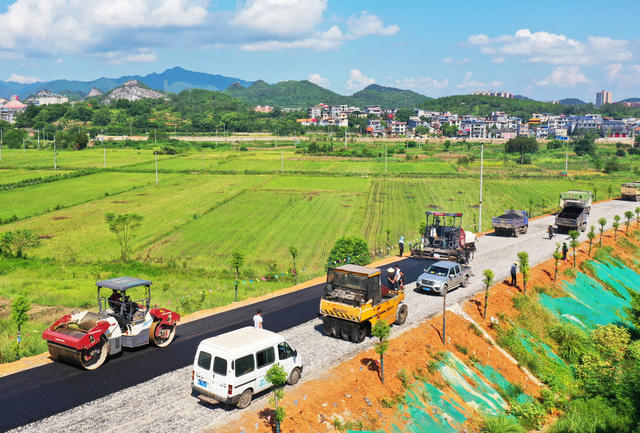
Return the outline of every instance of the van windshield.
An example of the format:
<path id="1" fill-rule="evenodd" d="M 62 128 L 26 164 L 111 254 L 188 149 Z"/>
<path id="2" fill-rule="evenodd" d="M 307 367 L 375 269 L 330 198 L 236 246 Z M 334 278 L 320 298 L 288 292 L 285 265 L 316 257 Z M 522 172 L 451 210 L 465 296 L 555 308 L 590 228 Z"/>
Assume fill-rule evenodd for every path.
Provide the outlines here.
<path id="1" fill-rule="evenodd" d="M 226 376 L 227 370 L 227 361 L 224 359 L 215 356 L 213 366 L 213 371 L 214 373 L 219 375 Z"/>

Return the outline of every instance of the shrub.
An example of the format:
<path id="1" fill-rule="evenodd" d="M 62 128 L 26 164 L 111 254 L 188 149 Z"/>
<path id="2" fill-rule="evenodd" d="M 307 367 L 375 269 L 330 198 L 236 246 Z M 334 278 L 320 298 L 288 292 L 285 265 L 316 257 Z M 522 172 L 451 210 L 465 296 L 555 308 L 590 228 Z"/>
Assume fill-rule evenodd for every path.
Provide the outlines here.
<path id="1" fill-rule="evenodd" d="M 566 412 L 551 429 L 551 433 L 578 433 L 620 432 L 627 431 L 631 421 L 629 415 L 619 410 L 609 404 L 604 398 L 597 397 L 590 399 L 578 399 L 571 401 Z"/>
<path id="2" fill-rule="evenodd" d="M 484 419 L 484 425 L 481 431 L 484 433 L 522 433 L 524 432 L 523 428 L 519 425 L 518 421 L 513 417 L 505 415 L 499 415 L 497 416 L 489 416 Z"/>
<path id="3" fill-rule="evenodd" d="M 358 265 L 367 265 L 370 261 L 369 249 L 367 243 L 361 238 L 354 236 L 344 236 L 337 240 L 329 254 L 328 261 L 328 265 L 330 267 L 344 263 L 350 263 Z"/>
<path id="4" fill-rule="evenodd" d="M 559 349 L 558 354 L 566 361 L 572 364 L 576 364 L 581 360 L 583 355 L 589 351 L 590 347 L 590 341 L 588 335 L 581 329 L 574 325 L 567 323 L 561 323 L 554 326 L 549 329 L 549 334 L 558 345 Z"/>
<path id="5" fill-rule="evenodd" d="M 516 401 L 512 402 L 512 406 L 508 413 L 514 415 L 527 430 L 540 429 L 544 424 L 544 420 L 547 413 L 543 406 L 536 400 L 530 400 L 524 403 L 520 403 Z"/>

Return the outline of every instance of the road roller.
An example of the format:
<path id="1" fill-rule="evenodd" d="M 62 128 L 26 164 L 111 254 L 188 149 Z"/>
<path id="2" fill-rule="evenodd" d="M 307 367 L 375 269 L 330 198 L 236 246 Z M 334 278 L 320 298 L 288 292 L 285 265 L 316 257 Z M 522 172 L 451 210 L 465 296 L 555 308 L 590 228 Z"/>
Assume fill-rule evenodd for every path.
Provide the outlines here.
<path id="1" fill-rule="evenodd" d="M 180 315 L 165 308 L 151 307 L 151 281 L 130 277 L 119 277 L 97 282 L 97 290 L 98 312 L 89 311 L 73 312 L 62 317 L 43 332 L 43 339 L 47 340 L 49 353 L 52 358 L 88 370 L 94 370 L 100 367 L 110 355 L 118 354 L 125 348 L 137 348 L 151 343 L 159 347 L 166 347 L 173 341 Z"/>

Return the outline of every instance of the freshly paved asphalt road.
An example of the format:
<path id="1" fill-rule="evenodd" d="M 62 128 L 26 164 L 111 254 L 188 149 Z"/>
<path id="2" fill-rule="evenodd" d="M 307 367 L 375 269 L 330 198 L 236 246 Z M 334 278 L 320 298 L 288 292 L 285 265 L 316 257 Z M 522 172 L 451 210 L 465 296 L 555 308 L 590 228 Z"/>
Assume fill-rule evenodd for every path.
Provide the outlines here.
<path id="1" fill-rule="evenodd" d="M 306 289 L 187 323 L 178 327 L 176 338 L 171 345 L 163 349 L 149 346 L 134 350 L 126 350 L 120 355 L 107 359 L 106 363 L 96 371 L 85 371 L 72 366 L 56 362 L 0 378 L 0 431 L 4 431 L 42 419 L 112 393 L 149 380 L 160 375 L 191 364 L 198 344 L 203 339 L 252 324 L 251 319 L 258 307 L 262 310 L 265 322 L 269 324 L 269 329 L 278 332 L 306 322 L 317 316 L 323 285 L 316 285 Z M 408 281 L 414 281 L 424 268 L 426 260 L 412 260 L 399 262 Z M 386 281 L 386 273 L 383 269 L 382 281 Z"/>

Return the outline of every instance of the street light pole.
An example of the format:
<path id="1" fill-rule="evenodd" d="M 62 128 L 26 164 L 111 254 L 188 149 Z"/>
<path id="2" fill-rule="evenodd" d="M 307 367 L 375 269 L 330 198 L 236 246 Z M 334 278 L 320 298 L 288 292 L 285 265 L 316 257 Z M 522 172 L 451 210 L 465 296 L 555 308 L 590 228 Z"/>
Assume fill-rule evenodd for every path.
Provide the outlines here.
<path id="1" fill-rule="evenodd" d="M 481 146 L 481 163 L 480 182 L 479 205 L 478 228 L 478 232 L 482 232 L 482 213 L 483 191 L 483 163 L 484 147 L 484 143 L 482 143 Z"/>
<path id="2" fill-rule="evenodd" d="M 104 138 L 103 131 L 101 128 L 101 139 L 103 147 L 103 167 L 106 168 L 106 148 L 104 144 Z"/>
<path id="3" fill-rule="evenodd" d="M 388 172 L 387 167 L 387 144 L 385 141 L 385 173 L 387 173 Z"/>
<path id="4" fill-rule="evenodd" d="M 57 154 L 56 141 L 56 137 L 54 133 L 54 170 L 58 169 L 57 168 Z"/>
<path id="5" fill-rule="evenodd" d="M 2 160 L 2 153 L 3 135 L 3 129 L 0 129 L 0 160 Z"/>

